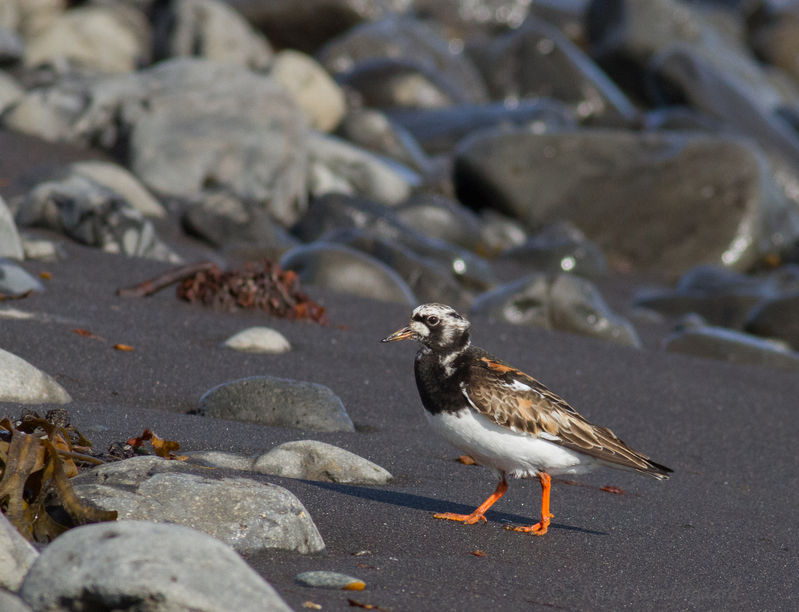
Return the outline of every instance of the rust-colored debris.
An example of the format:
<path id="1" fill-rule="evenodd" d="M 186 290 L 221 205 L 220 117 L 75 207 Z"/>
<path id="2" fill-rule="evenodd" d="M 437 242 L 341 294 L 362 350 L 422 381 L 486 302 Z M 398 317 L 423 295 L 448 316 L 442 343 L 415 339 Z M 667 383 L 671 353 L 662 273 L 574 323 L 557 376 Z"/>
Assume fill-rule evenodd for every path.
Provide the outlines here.
<path id="1" fill-rule="evenodd" d="M 617 486 L 611 485 L 600 487 L 600 490 L 610 493 L 620 495 L 626 494 L 626 491 L 621 488 Z"/>
<path id="2" fill-rule="evenodd" d="M 134 347 L 131 346 L 126 344 L 121 343 L 117 343 L 112 347 L 116 350 L 124 352 L 129 352 L 134 351 Z"/>
<path id="3" fill-rule="evenodd" d="M 55 409 L 42 418 L 37 413 L 29 413 L 16 420 L 5 418 L 0 421 L 0 508 L 12 524 L 30 541 L 45 543 L 50 541 L 72 526 L 117 519 L 117 512 L 98 509 L 85 503 L 76 496 L 68 479 L 78 473 L 78 465 L 103 463 L 89 454 L 91 443 L 68 422 L 68 415 L 64 409 Z"/>
<path id="4" fill-rule="evenodd" d="M 477 463 L 475 459 L 469 455 L 462 455 L 457 458 L 457 461 L 465 465 L 477 465 Z"/>
<path id="5" fill-rule="evenodd" d="M 180 444 L 176 441 L 162 439 L 149 429 L 145 429 L 141 435 L 127 440 L 127 444 L 135 448 L 140 448 L 144 442 L 149 441 L 152 448 L 156 455 L 166 459 L 185 461 L 189 457 L 176 455 L 173 453 L 180 449 Z"/>
<path id="6" fill-rule="evenodd" d="M 328 324 L 324 308 L 310 299 L 300 288 L 299 279 L 294 271 L 281 269 L 278 265 L 266 259 L 262 264 L 248 263 L 243 270 L 224 271 L 211 262 L 192 264 L 171 270 L 157 277 L 136 285 L 118 290 L 117 294 L 124 297 L 146 297 L 173 283 L 178 282 L 177 295 L 180 299 L 222 309 L 261 309 L 275 316 L 293 319 L 310 320 L 322 324 Z"/>
<path id="7" fill-rule="evenodd" d="M 86 329 L 80 328 L 75 328 L 71 330 L 77 334 L 83 337 L 94 339 L 102 341 L 105 341 L 105 339 L 101 337 Z"/>
<path id="8" fill-rule="evenodd" d="M 487 553 L 479 549 L 477 549 L 469 553 L 474 556 L 479 557 L 486 557 Z"/>
<path id="9" fill-rule="evenodd" d="M 378 606 L 377 605 L 364 603 L 348 597 L 348 602 L 351 607 L 355 607 L 363 609 L 374 610 L 381 612 L 389 612 L 389 609 Z"/>

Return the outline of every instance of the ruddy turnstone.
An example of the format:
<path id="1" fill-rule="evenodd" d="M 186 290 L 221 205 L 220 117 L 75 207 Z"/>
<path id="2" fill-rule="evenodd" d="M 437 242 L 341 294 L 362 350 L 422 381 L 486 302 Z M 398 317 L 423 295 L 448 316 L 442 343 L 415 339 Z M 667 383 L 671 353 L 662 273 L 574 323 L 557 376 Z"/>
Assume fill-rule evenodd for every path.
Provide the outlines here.
<path id="1" fill-rule="evenodd" d="M 600 465 L 632 470 L 665 480 L 671 470 L 627 446 L 609 429 L 589 423 L 564 400 L 534 378 L 502 362 L 470 342 L 470 322 L 449 306 L 436 303 L 420 305 L 413 311 L 409 325 L 384 338 L 382 342 L 412 339 L 422 344 L 415 358 L 415 378 L 427 418 L 434 429 L 457 448 L 469 454 L 480 464 L 493 468 L 499 473 L 499 483 L 489 498 L 470 514 L 440 513 L 434 517 L 472 524 L 485 519 L 484 514 L 508 490 L 507 478 L 538 478 L 542 488 L 541 521 L 531 526 L 515 527 L 514 530 L 544 536 L 553 517 L 549 510 L 551 475 L 582 473 Z"/>

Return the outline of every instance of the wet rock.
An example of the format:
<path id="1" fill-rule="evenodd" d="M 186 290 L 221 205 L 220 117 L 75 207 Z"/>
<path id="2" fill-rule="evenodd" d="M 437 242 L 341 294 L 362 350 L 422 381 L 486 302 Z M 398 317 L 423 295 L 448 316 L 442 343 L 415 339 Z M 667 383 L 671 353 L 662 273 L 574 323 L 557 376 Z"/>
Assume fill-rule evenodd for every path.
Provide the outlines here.
<path id="1" fill-rule="evenodd" d="M 696 313 L 711 324 L 731 328 L 742 329 L 747 316 L 755 305 L 768 298 L 775 297 L 786 291 L 799 290 L 799 268 L 788 266 L 767 274 L 747 275 L 716 266 L 698 266 L 689 270 L 682 276 L 674 289 L 643 289 L 634 297 L 634 305 L 675 317 L 689 313 Z"/>
<path id="2" fill-rule="evenodd" d="M 221 384 L 207 391 L 200 399 L 197 411 L 204 416 L 250 422 L 273 426 L 289 427 L 317 431 L 354 431 L 354 426 L 341 401 L 328 387 L 320 384 L 268 376 L 254 376 Z"/>
<path id="3" fill-rule="evenodd" d="M 170 0 L 153 5 L 153 27 L 157 34 L 155 41 L 155 59 L 159 60 L 172 57 L 198 57 L 219 63 L 236 65 L 258 70 L 268 67 L 272 58 L 272 50 L 267 40 L 252 28 L 236 10 L 227 3 L 214 0 Z"/>
<path id="4" fill-rule="evenodd" d="M 401 277 L 418 301 L 427 302 L 437 299 L 460 308 L 466 308 L 472 299 L 468 291 L 461 287 L 450 270 L 439 262 L 419 255 L 403 245 L 379 237 L 368 231 L 354 228 L 345 228 L 331 231 L 323 237 L 323 241 L 340 244 L 357 249 L 382 262 Z"/>
<path id="5" fill-rule="evenodd" d="M 66 11 L 51 22 L 49 26 L 27 38 L 25 48 L 25 63 L 29 66 L 49 64 L 63 70 L 67 68 L 69 63 L 107 73 L 128 73 L 150 62 L 151 36 L 150 26 L 144 13 L 130 5 L 122 3 L 109 3 L 101 5 L 79 6 Z"/>
<path id="6" fill-rule="evenodd" d="M 223 343 L 226 347 L 243 352 L 254 353 L 278 354 L 287 352 L 291 350 L 291 346 L 287 339 L 279 332 L 273 329 L 266 327 L 250 327 L 239 332 L 229 338 Z"/>
<path id="7" fill-rule="evenodd" d="M 15 402 L 29 404 L 39 404 L 50 403 L 63 404 L 71 402 L 71 398 L 65 389 L 50 376 L 21 358 L 0 348 L 0 402 Z"/>
<path id="8" fill-rule="evenodd" d="M 24 90 L 16 81 L 12 76 L 0 70 L 0 113 L 20 100 L 24 94 Z M 3 31 L 0 28 L 0 33 Z"/>
<path id="9" fill-rule="evenodd" d="M 355 454 L 335 446 L 314 440 L 301 440 L 282 444 L 257 458 L 253 465 L 254 471 L 278 476 L 336 483 L 373 485 L 384 484 L 392 479 L 392 475 L 385 469 Z"/>
<path id="10" fill-rule="evenodd" d="M 585 130 L 541 135 L 518 130 L 511 132 L 496 131 L 469 138 L 458 151 L 455 166 L 456 187 L 463 203 L 478 206 L 488 201 L 501 212 L 517 216 L 534 228 L 562 218 L 574 222 L 612 259 L 644 269 L 679 272 L 699 263 L 715 263 L 744 271 L 767 254 L 790 244 L 799 233 L 799 216 L 770 177 L 768 164 L 762 154 L 747 142 L 728 137 L 674 133 L 636 133 L 613 130 Z"/>
<path id="11" fill-rule="evenodd" d="M 4 258 L 0 257 L 0 295 L 8 297 L 20 296 L 32 292 L 44 292 L 44 287 L 40 282 L 21 267 Z"/>
<path id="12" fill-rule="evenodd" d="M 489 255 L 495 256 L 502 252 L 521 245 L 528 239 L 528 233 L 523 224 L 517 220 L 486 207 L 480 213 L 483 240 L 487 247 Z"/>
<path id="13" fill-rule="evenodd" d="M 73 172 L 86 177 L 118 194 L 129 204 L 146 217 L 163 218 L 167 215 L 164 208 L 134 175 L 124 168 L 114 163 L 94 160 L 77 162 L 70 164 L 66 167 L 66 172 Z"/>
<path id="14" fill-rule="evenodd" d="M 506 250 L 497 257 L 496 262 L 500 264 L 512 262 L 527 269 L 550 273 L 567 272 L 590 278 L 606 275 L 608 270 L 604 255 L 595 243 L 587 239 L 579 229 L 569 222 L 563 222 L 548 226 L 527 239 L 521 244 Z"/>
<path id="15" fill-rule="evenodd" d="M 2 197 L 0 195 L 0 257 L 8 257 L 19 260 L 24 259 L 24 253 L 21 239 L 19 234 L 11 212 Z"/>
<path id="16" fill-rule="evenodd" d="M 241 554 L 248 555 L 268 549 L 294 550 L 300 553 L 318 552 L 324 548 L 324 543 L 309 514 L 297 498 L 287 490 L 276 485 L 235 477 L 220 477 L 179 462 L 152 456 L 143 456 L 107 464 L 83 473 L 71 480 L 77 495 L 100 508 L 118 510 L 120 520 L 143 520 L 181 524 L 200 530 L 229 545 Z"/>
<path id="17" fill-rule="evenodd" d="M 387 111 L 387 115 L 391 120 L 405 128 L 419 143 L 428 154 L 445 153 L 449 154 L 461 140 L 470 134 L 483 129 L 512 126 L 524 127 L 535 133 L 540 133 L 575 127 L 576 123 L 574 116 L 564 103 L 547 98 L 534 100 L 520 100 L 514 103 L 496 103 L 480 105 L 469 105 L 438 109 L 404 109 Z"/>
<path id="18" fill-rule="evenodd" d="M 342 119 L 346 111 L 346 103 L 344 94 L 339 86 L 317 62 L 307 55 L 288 49 L 280 52 L 275 56 L 271 70 L 272 77 L 284 87 L 295 102 L 304 113 L 311 127 L 324 132 L 329 132 L 335 129 Z"/>
<path id="19" fill-rule="evenodd" d="M 20 533 L 17 529 L 6 517 L 4 513 L 0 513 L 0 547 L 3 551 L 3 555 L 0 555 L 0 596 L 5 592 L 1 589 L 12 591 L 18 590 L 26 574 L 38 556 L 38 552 Z M 0 599 L 0 610 L 11 610 L 14 608 L 6 608 L 2 599 Z"/>
<path id="20" fill-rule="evenodd" d="M 366 586 L 364 581 L 344 574 L 328 571 L 306 571 L 297 575 L 295 579 L 300 585 L 309 587 L 339 589 L 344 590 L 363 590 Z"/>
<path id="21" fill-rule="evenodd" d="M 407 198 L 413 189 L 419 185 L 421 180 L 418 174 L 396 162 L 380 158 L 341 139 L 316 133 L 309 138 L 309 192 L 316 197 L 330 192 L 357 195 L 390 205 L 396 204 Z"/>
<path id="22" fill-rule="evenodd" d="M 81 174 L 67 172 L 63 177 L 39 183 L 20 199 L 17 205 L 16 221 L 21 226 L 42 227 L 64 234 L 85 245 L 101 248 L 107 252 L 154 259 L 177 263 L 182 260 L 156 236 L 154 226 L 119 193 Z"/>
<path id="23" fill-rule="evenodd" d="M 339 127 L 337 133 L 347 140 L 371 152 L 388 157 L 418 172 L 425 174 L 431 172 L 432 162 L 412 135 L 404 127 L 393 121 L 383 112 L 373 109 L 354 109 L 347 113 Z"/>
<path id="24" fill-rule="evenodd" d="M 418 303 L 417 298 L 399 274 L 380 261 L 357 250 L 334 243 L 319 242 L 304 246 L 300 246 L 285 253 L 278 264 L 283 268 L 295 271 L 303 284 L 323 287 L 335 291 L 383 301 L 406 303 L 412 305 Z"/>
<path id="25" fill-rule="evenodd" d="M 641 347 L 641 342 L 631 323 L 611 310 L 595 287 L 590 281 L 565 273 L 553 276 L 537 273 L 499 287 L 476 298 L 469 313 L 476 315 L 487 315 L 510 323 L 558 330 L 597 338 L 635 347 Z"/>
<path id="26" fill-rule="evenodd" d="M 665 339 L 663 343 L 665 350 L 736 363 L 786 369 L 799 370 L 799 353 L 793 352 L 787 344 L 764 339 L 745 333 L 721 327 L 705 325 L 698 321 L 680 328 Z"/>
<path id="27" fill-rule="evenodd" d="M 473 103 L 481 103 L 487 100 L 486 88 L 478 72 L 464 53 L 454 51 L 447 41 L 433 27 L 422 21 L 407 17 L 394 16 L 356 26 L 327 44 L 318 54 L 320 61 L 334 75 L 351 71 L 364 62 L 380 59 L 402 60 L 444 80 L 451 92 L 459 92 L 459 97 Z"/>
<path id="28" fill-rule="evenodd" d="M 397 218 L 404 224 L 425 235 L 480 253 L 486 253 L 488 249 L 483 242 L 482 225 L 479 216 L 456 201 L 434 193 L 418 193 L 394 209 Z"/>
<path id="29" fill-rule="evenodd" d="M 243 612 L 270 610 L 285 612 L 290 610 L 273 588 L 230 548 L 215 539 L 188 527 L 136 521 L 120 521 L 82 526 L 66 532 L 44 550 L 26 578 L 20 593 L 23 599 L 36 610 L 79 609 L 117 609 L 123 607 L 161 612 L 177 610 L 236 610 Z"/>
<path id="30" fill-rule="evenodd" d="M 754 307 L 747 317 L 744 326 L 747 331 L 758 335 L 782 339 L 791 345 L 795 350 L 799 350 L 799 291 L 795 290 L 793 292 L 770 299 L 765 300 Z"/>
<path id="31" fill-rule="evenodd" d="M 501 99 L 516 99 L 550 97 L 567 103 L 577 117 L 584 122 L 602 118 L 604 122 L 633 123 L 637 117 L 637 110 L 627 97 L 595 63 L 564 35 L 554 27 L 536 18 L 528 18 L 521 27 L 495 38 L 485 50 L 480 59 L 484 67 L 483 73 L 494 98 Z"/>
<path id="32" fill-rule="evenodd" d="M 236 253 L 243 254 L 241 258 L 246 260 L 277 259 L 284 253 L 298 245 L 298 241 L 290 235 L 284 228 L 273 221 L 265 210 L 256 204 L 244 202 L 234 195 L 226 191 L 212 191 L 208 190 L 194 198 L 183 199 L 185 207 L 181 217 L 181 223 L 185 231 L 230 254 Z"/>

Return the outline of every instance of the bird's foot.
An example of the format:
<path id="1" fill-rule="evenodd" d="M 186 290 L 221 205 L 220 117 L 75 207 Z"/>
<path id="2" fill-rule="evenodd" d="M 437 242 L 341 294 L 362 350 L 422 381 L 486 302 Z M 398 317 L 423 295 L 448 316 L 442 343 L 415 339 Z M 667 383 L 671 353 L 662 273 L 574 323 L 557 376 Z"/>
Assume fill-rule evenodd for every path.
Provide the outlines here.
<path id="1" fill-rule="evenodd" d="M 466 515 L 467 514 L 447 513 L 435 513 L 433 518 L 457 521 L 467 524 L 474 524 L 480 521 L 487 522 L 487 520 L 483 514 L 474 513 Z"/>
<path id="2" fill-rule="evenodd" d="M 532 533 L 533 535 L 542 536 L 547 533 L 551 518 L 554 518 L 554 515 L 550 514 L 542 519 L 540 522 L 530 526 L 515 526 L 517 527 L 506 526 L 506 530 L 528 533 Z"/>

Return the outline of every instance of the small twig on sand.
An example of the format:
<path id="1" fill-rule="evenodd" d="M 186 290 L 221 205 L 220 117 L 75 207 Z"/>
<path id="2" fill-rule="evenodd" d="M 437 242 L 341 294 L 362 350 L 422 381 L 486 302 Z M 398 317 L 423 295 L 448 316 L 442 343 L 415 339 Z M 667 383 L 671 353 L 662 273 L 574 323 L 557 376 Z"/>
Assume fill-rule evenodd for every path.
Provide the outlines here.
<path id="1" fill-rule="evenodd" d="M 214 263 L 206 261 L 206 262 L 193 263 L 171 269 L 158 276 L 135 285 L 128 287 L 118 289 L 116 293 L 122 297 L 144 297 L 149 296 L 166 287 L 198 273 L 206 271 L 214 267 Z"/>

